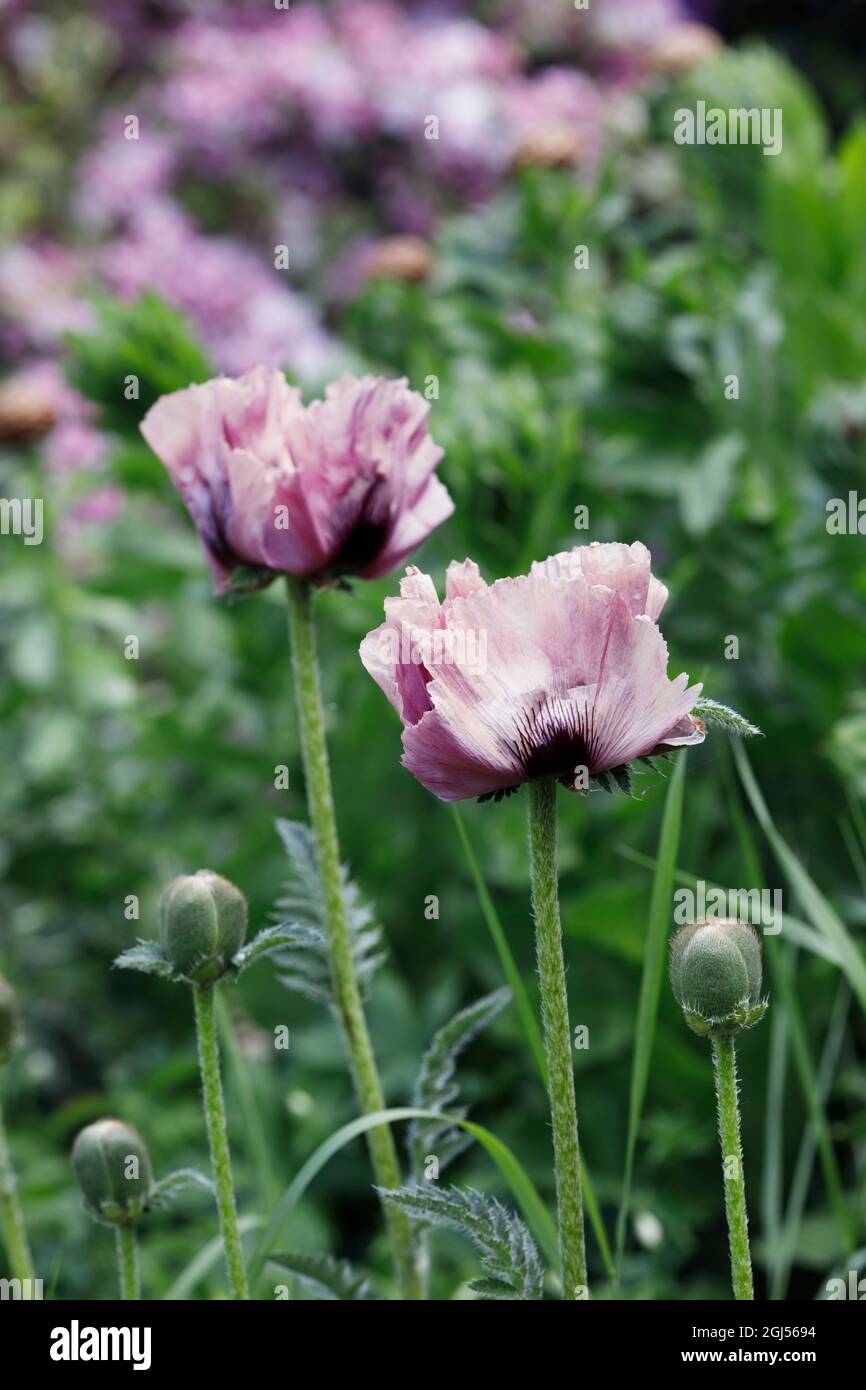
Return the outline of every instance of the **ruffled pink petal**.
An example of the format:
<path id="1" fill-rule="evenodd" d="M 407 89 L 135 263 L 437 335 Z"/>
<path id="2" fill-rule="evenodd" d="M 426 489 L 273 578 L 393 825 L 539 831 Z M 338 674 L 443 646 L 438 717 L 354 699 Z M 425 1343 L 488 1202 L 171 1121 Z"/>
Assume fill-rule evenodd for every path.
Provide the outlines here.
<path id="1" fill-rule="evenodd" d="M 486 583 L 481 576 L 478 565 L 468 558 L 462 562 L 452 561 L 447 568 L 446 577 L 446 599 L 453 599 L 466 596 L 479 590 L 486 588 Z"/>
<path id="2" fill-rule="evenodd" d="M 519 766 L 513 761 L 503 760 L 498 767 L 487 761 L 486 750 L 473 746 L 471 731 L 458 729 L 435 708 L 424 713 L 420 721 L 404 730 L 402 763 L 420 782 L 442 800 L 450 802 L 485 795 L 513 787 L 522 780 Z"/>
<path id="3" fill-rule="evenodd" d="M 684 673 L 672 681 L 667 678 L 667 647 L 657 627 L 644 615 L 623 622 L 619 617 L 613 618 L 603 664 L 594 690 L 583 695 L 589 705 L 592 736 L 590 755 L 590 773 L 605 771 L 652 752 L 668 732 L 686 716 L 700 694 L 700 685 L 688 687 L 688 678 Z"/>
<path id="4" fill-rule="evenodd" d="M 551 579 L 563 578 L 576 579 L 583 577 L 591 584 L 603 585 L 610 588 L 625 600 L 631 613 L 635 616 L 645 614 L 656 621 L 668 596 L 668 591 L 651 573 L 651 556 L 646 546 L 639 542 L 632 544 L 595 542 L 549 557 L 546 561 L 532 563 L 531 573 L 541 573 Z"/>
<path id="5" fill-rule="evenodd" d="M 217 402 L 216 382 L 212 382 L 162 397 L 152 406 L 141 423 L 141 433 L 150 447 L 163 463 L 182 498 L 199 533 L 210 570 L 218 587 L 226 581 L 237 561 L 227 545 L 221 526 L 228 506 L 228 489 L 222 466 L 224 444 Z"/>
<path id="6" fill-rule="evenodd" d="M 432 475 L 443 453 L 427 434 L 428 404 L 403 381 L 345 377 L 328 389 L 325 399 L 304 407 L 299 393 L 278 370 L 256 367 L 237 379 L 220 378 L 159 399 L 141 424 L 142 434 L 164 464 L 184 499 L 203 542 L 218 587 L 224 588 L 233 568 L 241 562 L 314 578 L 326 572 L 373 577 L 393 569 L 454 510 L 446 489 Z"/>
<path id="7" fill-rule="evenodd" d="M 427 691 L 428 672 L 423 660 L 426 653 L 425 642 L 430 632 L 441 628 L 443 621 L 442 611 L 432 579 L 411 565 L 400 583 L 400 596 L 385 601 L 386 622 L 367 636 L 361 644 L 360 653 L 363 663 L 407 725 L 416 723 L 424 712 L 431 707 Z"/>
<path id="8" fill-rule="evenodd" d="M 440 525 L 451 516 L 454 510 L 453 501 L 443 484 L 436 477 L 431 477 L 410 510 L 405 510 L 398 513 L 391 532 L 375 560 L 362 571 L 362 577 L 369 578 L 380 577 L 393 571 Z"/>
<path id="9" fill-rule="evenodd" d="M 706 728 L 704 722 L 691 714 L 687 714 L 668 731 L 652 751 L 658 753 L 682 747 L 698 745 L 704 742 L 706 735 Z M 697 685 L 696 690 L 700 691 L 702 687 Z"/>
<path id="10" fill-rule="evenodd" d="M 291 477 L 293 470 L 283 442 L 287 419 L 303 409 L 297 389 L 290 387 L 281 372 L 256 367 L 238 379 L 220 378 L 159 398 L 140 424 L 144 438 L 163 463 L 185 502 L 202 540 L 218 588 L 223 589 L 236 564 L 269 565 L 265 535 L 273 520 L 274 495 L 280 479 Z"/>
<path id="11" fill-rule="evenodd" d="M 288 437 L 289 450 L 302 474 L 312 520 L 330 557 L 329 564 L 339 565 L 342 553 L 360 526 L 365 529 L 368 553 L 350 570 L 371 578 L 395 568 L 454 509 L 446 490 L 431 476 L 443 453 L 427 433 L 428 404 L 402 380 L 388 381 L 368 376 L 358 379 L 347 376 L 327 388 L 325 399 L 311 403 L 303 417 L 293 422 Z"/>
<path id="12" fill-rule="evenodd" d="M 404 718 L 404 765 L 442 799 L 453 800 L 502 790 L 543 775 L 568 778 L 581 766 L 592 776 L 662 748 L 700 742 L 704 729 L 689 713 L 700 691 L 683 675 L 672 681 L 667 678 L 667 647 L 647 607 L 656 615 L 665 591 L 651 580 L 648 551 L 639 546 L 584 547 L 533 567 L 529 575 L 485 585 L 472 561 L 450 567 L 445 601 L 440 607 L 430 580 L 414 569 L 408 572 L 399 597 L 386 602 L 387 622 L 361 647 L 364 662 Z M 387 630 L 391 641 L 408 639 L 410 646 L 386 654 L 367 645 Z M 423 662 L 413 664 L 407 653 L 417 647 L 423 651 Z"/>

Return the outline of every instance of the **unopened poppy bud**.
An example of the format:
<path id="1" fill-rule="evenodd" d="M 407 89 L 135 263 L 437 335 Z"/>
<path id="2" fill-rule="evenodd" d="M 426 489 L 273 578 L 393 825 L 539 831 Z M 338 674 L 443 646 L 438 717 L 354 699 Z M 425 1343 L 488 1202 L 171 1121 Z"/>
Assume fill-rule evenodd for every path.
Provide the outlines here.
<path id="1" fill-rule="evenodd" d="M 0 1062 L 4 1062 L 10 1055 L 17 1037 L 19 1022 L 17 999 L 15 992 L 4 977 L 0 976 Z"/>
<path id="2" fill-rule="evenodd" d="M 72 1164 L 83 1194 L 85 1207 L 94 1219 L 107 1224 L 122 1225 L 134 1223 L 147 1208 L 154 1186 L 151 1164 L 144 1140 L 133 1127 L 114 1119 L 103 1119 L 88 1126 L 77 1135 L 72 1151 Z"/>
<path id="3" fill-rule="evenodd" d="M 243 945 L 247 924 L 247 903 L 241 891 L 228 880 L 208 870 L 199 870 L 195 875 L 177 877 L 164 889 L 160 902 L 160 933 L 163 950 L 176 973 L 193 983 L 202 984 L 211 983 L 225 974 L 233 958 Z"/>
<path id="4" fill-rule="evenodd" d="M 670 974 L 672 987 L 689 1025 L 697 1034 L 713 1036 L 733 1034 L 758 1022 L 766 1010 L 766 1002 L 761 1000 L 762 968 L 760 941 L 752 927 L 733 918 L 689 923 L 676 933 L 671 943 Z"/>

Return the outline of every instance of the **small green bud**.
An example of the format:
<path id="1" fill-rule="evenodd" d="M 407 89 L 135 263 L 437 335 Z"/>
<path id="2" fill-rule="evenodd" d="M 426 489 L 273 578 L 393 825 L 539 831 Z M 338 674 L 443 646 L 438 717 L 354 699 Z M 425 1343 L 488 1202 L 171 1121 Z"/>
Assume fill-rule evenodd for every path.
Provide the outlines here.
<path id="1" fill-rule="evenodd" d="M 762 1018 L 767 1006 L 761 999 L 762 966 L 760 941 L 752 927 L 733 919 L 699 921 L 685 925 L 673 937 L 670 956 L 670 978 L 674 993 L 692 1030 L 703 1036 L 731 1035 L 752 1026 Z"/>
<path id="2" fill-rule="evenodd" d="M 208 870 L 199 870 L 195 875 L 178 877 L 166 886 L 160 899 L 160 934 L 162 947 L 176 974 L 196 984 L 211 983 L 225 974 L 233 958 L 243 945 L 247 926 L 247 903 L 241 891 L 228 880 Z"/>
<path id="3" fill-rule="evenodd" d="M 0 1062 L 5 1062 L 11 1054 L 17 1037 L 19 1026 L 19 1018 L 17 998 L 14 990 L 4 977 L 0 975 Z"/>
<path id="4" fill-rule="evenodd" d="M 154 1185 L 149 1155 L 143 1139 L 133 1127 L 114 1119 L 103 1119 L 88 1126 L 78 1134 L 72 1149 L 72 1164 L 84 1197 L 84 1204 L 89 1214 L 96 1220 L 108 1225 L 124 1225 L 136 1222 L 149 1205 Z"/>

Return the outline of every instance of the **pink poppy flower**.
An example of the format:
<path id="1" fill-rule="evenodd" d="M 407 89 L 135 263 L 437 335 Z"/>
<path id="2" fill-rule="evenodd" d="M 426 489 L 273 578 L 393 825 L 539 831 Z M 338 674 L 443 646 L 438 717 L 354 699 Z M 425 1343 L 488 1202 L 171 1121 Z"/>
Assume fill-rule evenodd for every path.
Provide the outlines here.
<path id="1" fill-rule="evenodd" d="M 428 404 L 402 380 L 345 376 L 327 388 L 325 398 L 304 406 L 300 394 L 279 371 L 258 366 L 237 379 L 222 377 L 161 397 L 142 420 L 141 433 L 168 470 L 200 534 L 218 591 L 225 591 L 238 565 L 305 576 L 324 582 L 342 576 L 376 577 L 394 570 L 453 510 L 452 498 L 433 474 L 443 453 L 427 433 Z"/>
<path id="2" fill-rule="evenodd" d="M 385 600 L 386 622 L 363 640 L 360 658 L 403 719 L 403 765 L 443 801 L 502 795 L 525 782 L 553 775 L 571 791 L 588 790 L 588 779 L 622 768 L 633 759 L 704 741 L 704 724 L 690 714 L 702 688 L 683 675 L 667 679 L 667 648 L 656 623 L 668 591 L 651 573 L 651 556 L 644 545 L 637 543 L 582 546 L 534 564 L 528 575 L 486 584 L 472 560 L 448 567 L 445 600 L 440 604 L 432 580 L 412 566 L 401 583 L 401 597 Z"/>

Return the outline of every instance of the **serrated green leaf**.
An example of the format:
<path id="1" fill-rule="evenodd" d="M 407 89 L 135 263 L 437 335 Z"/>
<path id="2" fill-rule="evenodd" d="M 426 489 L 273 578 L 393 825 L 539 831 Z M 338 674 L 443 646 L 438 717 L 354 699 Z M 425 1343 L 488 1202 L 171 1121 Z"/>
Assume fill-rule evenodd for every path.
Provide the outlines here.
<path id="1" fill-rule="evenodd" d="M 236 954 L 232 962 L 233 969 L 239 974 L 264 956 L 295 945 L 297 940 L 294 924 L 278 924 L 261 931 Z"/>
<path id="2" fill-rule="evenodd" d="M 716 701 L 706 698 L 701 698 L 695 704 L 692 713 L 708 725 L 722 727 L 742 738 L 749 737 L 762 736 L 761 730 L 732 709 Z"/>
<path id="3" fill-rule="evenodd" d="M 155 942 L 139 940 L 136 945 L 121 953 L 113 962 L 113 968 L 120 969 L 133 970 L 171 980 L 176 978 L 173 970 L 160 945 Z"/>
<path id="4" fill-rule="evenodd" d="M 215 1187 L 213 1181 L 196 1169 L 186 1168 L 172 1172 L 155 1184 L 151 1196 L 151 1200 L 154 1205 L 164 1205 L 169 1203 L 183 1190 L 194 1188 L 206 1191 L 213 1196 L 215 1192 Z"/>
<path id="5" fill-rule="evenodd" d="M 458 1057 L 474 1038 L 512 1000 L 509 988 L 501 988 L 463 1009 L 436 1033 L 423 1057 L 413 1092 L 412 1105 L 435 1112 L 443 1111 L 447 1108 L 463 1117 L 466 1110 L 453 1110 L 459 1095 L 459 1088 L 454 1079 Z M 460 1132 L 448 1121 L 440 1125 L 412 1121 L 407 1136 L 407 1147 L 413 1171 L 420 1177 L 426 1155 L 435 1149 L 440 1171 L 472 1142 L 471 1136 Z"/>
<path id="6" fill-rule="evenodd" d="M 250 1283 L 254 1284 L 267 1258 L 267 1253 L 280 1239 L 289 1216 L 316 1176 L 335 1154 L 359 1136 L 379 1126 L 413 1119 L 439 1119 L 438 1115 L 409 1107 L 397 1107 L 362 1116 L 344 1125 L 321 1144 L 307 1160 L 282 1195 L 250 1260 Z M 466 1119 L 451 1118 L 470 1133 L 493 1160 L 512 1192 L 520 1208 L 551 1264 L 558 1262 L 556 1226 L 527 1173 L 511 1150 L 495 1135 L 484 1127 Z"/>
<path id="7" fill-rule="evenodd" d="M 496 1199 L 487 1197 L 473 1189 L 426 1187 L 422 1188 L 402 1188 L 394 1191 L 378 1189 L 383 1200 L 401 1209 L 412 1219 L 455 1230 L 467 1237 L 479 1253 L 484 1274 L 484 1298 L 537 1300 L 542 1298 L 543 1269 L 538 1251 L 526 1225 Z"/>
<path id="8" fill-rule="evenodd" d="M 630 797 L 634 797 L 634 793 L 632 775 L 628 764 L 624 764 L 610 769 L 610 776 L 613 778 L 621 792 Z"/>
<path id="9" fill-rule="evenodd" d="M 355 1272 L 348 1261 L 336 1259 L 328 1254 L 320 1253 L 291 1252 L 271 1254 L 268 1258 L 270 1263 L 292 1274 L 319 1299 L 346 1301 L 367 1301 L 373 1299 L 367 1274 Z"/>
<path id="10" fill-rule="evenodd" d="M 326 915 L 317 863 L 314 837 L 309 827 L 302 823 L 277 819 L 276 826 L 289 860 L 290 875 L 274 908 L 282 920 L 292 920 L 294 936 L 288 944 L 289 954 L 280 956 L 280 963 L 289 967 L 287 973 L 279 977 L 283 985 L 333 1009 L 334 1003 L 326 931 Z M 364 901 L 357 885 L 350 880 L 344 866 L 342 870 L 343 889 L 356 976 L 362 991 L 367 989 L 376 971 L 386 957 L 386 952 L 378 949 L 382 940 L 382 930 L 374 921 L 372 908 Z"/>

